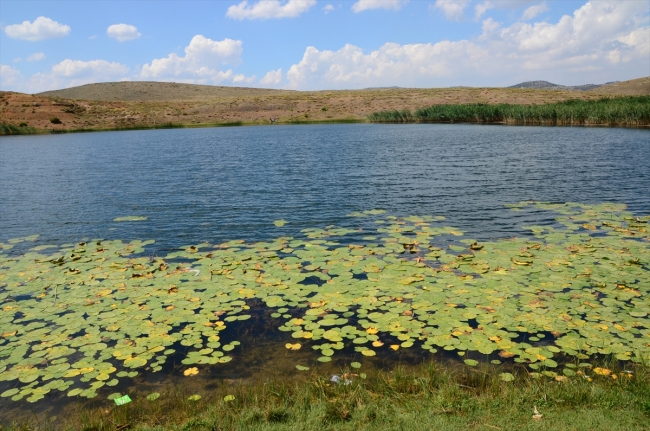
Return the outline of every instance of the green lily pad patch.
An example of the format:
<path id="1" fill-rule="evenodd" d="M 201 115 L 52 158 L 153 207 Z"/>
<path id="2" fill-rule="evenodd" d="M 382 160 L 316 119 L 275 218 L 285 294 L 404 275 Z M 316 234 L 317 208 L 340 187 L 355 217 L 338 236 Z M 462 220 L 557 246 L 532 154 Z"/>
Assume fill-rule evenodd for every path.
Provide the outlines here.
<path id="1" fill-rule="evenodd" d="M 240 328 L 258 324 L 280 334 L 282 355 L 296 363 L 321 362 L 316 366 L 328 369 L 348 363 L 357 370 L 363 361 L 378 362 L 415 355 L 450 354 L 472 368 L 484 360 L 508 368 L 513 362 L 540 376 L 580 379 L 589 369 L 589 359 L 601 354 L 629 364 L 650 362 L 650 246 L 647 216 L 633 214 L 620 204 L 599 204 L 522 202 L 509 207 L 523 211 L 548 212 L 556 219 L 555 225 L 528 226 L 526 236 L 487 240 L 464 239 L 462 231 L 447 224 L 443 217 L 419 216 L 406 217 L 386 216 L 380 209 L 353 213 L 351 223 L 361 223 L 365 230 L 332 226 L 313 228 L 261 242 L 228 241 L 220 244 L 186 244 L 163 254 L 149 253 L 152 241 L 95 240 L 50 247 L 35 247 L 16 254 L 3 245 L 0 250 L 0 382 L 6 383 L 0 398 L 40 402 L 46 394 L 59 391 L 71 397 L 102 397 L 126 380 L 172 369 L 193 382 L 210 375 L 214 369 L 230 367 L 251 352 Z M 146 218 L 120 217 L 115 221 L 138 221 Z M 501 380 L 515 379 L 513 374 L 501 373 Z M 10 243 L 19 245 L 32 239 L 16 239 Z M 287 221 L 279 219 L 274 224 L 281 228 Z M 295 370 L 307 371 L 310 367 L 298 365 Z"/>

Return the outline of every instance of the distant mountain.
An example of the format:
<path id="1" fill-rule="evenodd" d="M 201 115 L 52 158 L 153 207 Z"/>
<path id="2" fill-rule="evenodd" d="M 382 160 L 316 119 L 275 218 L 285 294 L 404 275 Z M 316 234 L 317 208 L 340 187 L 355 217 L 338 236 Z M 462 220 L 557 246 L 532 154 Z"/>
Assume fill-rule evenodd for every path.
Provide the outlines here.
<path id="1" fill-rule="evenodd" d="M 545 81 L 527 81 L 507 88 L 521 88 L 542 89 L 553 90 L 576 91 L 588 91 L 611 83 L 597 85 L 593 84 L 589 84 L 574 86 L 565 86 L 552 83 Z"/>

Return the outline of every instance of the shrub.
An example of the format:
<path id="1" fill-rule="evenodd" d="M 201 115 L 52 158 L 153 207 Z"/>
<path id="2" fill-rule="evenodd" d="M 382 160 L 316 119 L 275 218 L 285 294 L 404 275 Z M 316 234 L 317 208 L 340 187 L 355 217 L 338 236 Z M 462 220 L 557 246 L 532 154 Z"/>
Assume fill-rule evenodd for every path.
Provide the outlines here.
<path id="1" fill-rule="evenodd" d="M 62 124 L 62 121 L 57 117 L 52 117 L 54 118 L 50 118 L 50 122 L 53 124 Z"/>

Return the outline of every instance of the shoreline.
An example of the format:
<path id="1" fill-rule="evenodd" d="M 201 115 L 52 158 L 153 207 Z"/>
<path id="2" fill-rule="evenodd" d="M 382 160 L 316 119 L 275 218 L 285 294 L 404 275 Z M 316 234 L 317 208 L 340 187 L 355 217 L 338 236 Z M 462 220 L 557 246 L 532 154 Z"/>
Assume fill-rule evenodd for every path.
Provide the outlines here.
<path id="1" fill-rule="evenodd" d="M 198 391 L 191 382 L 134 392 L 125 388 L 115 395 L 130 394 L 132 402 L 117 407 L 111 398 L 99 401 L 71 401 L 65 415 L 54 416 L 46 411 L 30 411 L 5 421 L 8 430 L 35 429 L 129 429 L 134 430 L 243 429 L 286 430 L 318 429 L 329 430 L 453 430 L 463 428 L 470 430 L 501 429 L 564 429 L 569 418 L 573 430 L 605 429 L 626 431 L 645 429 L 650 411 L 650 375 L 646 366 L 637 366 L 633 372 L 622 370 L 613 363 L 607 368 L 586 369 L 581 375 L 570 379 L 562 375 L 535 378 L 525 373 L 500 374 L 487 365 L 474 368 L 458 366 L 454 368 L 431 361 L 409 369 L 402 367 L 365 374 L 362 369 L 343 368 L 338 376 L 348 383 L 336 383 L 329 374 L 310 372 L 288 379 L 277 376 L 259 380 L 219 378 L 210 391 Z"/>
<path id="2" fill-rule="evenodd" d="M 0 92 L 0 135 L 64 133 L 191 127 L 223 127 L 276 124 L 334 124 L 380 122 L 429 122 L 433 123 L 518 124 L 531 123 L 549 125 L 555 124 L 555 118 L 546 116 L 549 106 L 561 106 L 563 114 L 574 108 L 577 115 L 574 122 L 572 117 L 557 117 L 558 123 L 604 127 L 643 127 L 650 125 L 649 98 L 643 89 L 614 94 L 547 90 L 495 88 L 456 88 L 353 90 L 302 92 L 248 92 L 241 89 L 218 89 L 209 94 L 198 94 L 194 91 L 168 94 L 164 83 L 143 84 L 143 91 L 134 93 L 119 83 L 108 86 L 99 84 L 90 88 L 80 87 L 72 93 L 64 89 L 58 94 L 73 98 L 6 92 Z M 621 105 L 615 116 L 610 115 L 611 109 L 600 110 L 603 99 L 610 100 L 609 105 Z M 376 118 L 381 113 L 407 113 L 413 113 L 407 118 Z M 509 105 L 512 115 L 493 115 Z M 452 113 L 452 117 L 436 117 L 438 110 Z M 416 118 L 423 110 L 432 112 L 425 118 Z M 541 116 L 525 114 L 521 119 L 517 113 L 540 112 Z M 98 94 L 91 92 L 96 87 Z"/>
<path id="3" fill-rule="evenodd" d="M 597 128 L 614 128 L 637 129 L 645 130 L 650 129 L 650 124 L 635 125 L 595 123 L 591 124 L 537 124 L 501 121 L 503 122 L 465 121 L 454 122 L 446 121 L 427 121 L 405 122 L 374 121 L 359 119 L 345 119 L 343 120 L 286 121 L 272 123 L 250 122 L 240 122 L 204 124 L 173 124 L 145 126 L 102 128 L 56 129 L 52 130 L 44 129 L 38 129 L 24 133 L 0 133 L 0 136 L 20 136 L 53 135 L 77 133 L 106 132 L 134 131 L 143 130 L 188 129 L 234 127 L 270 126 L 305 125 L 342 124 L 380 124 L 405 125 L 422 124 L 471 125 L 486 125 L 548 127 L 574 127 Z"/>

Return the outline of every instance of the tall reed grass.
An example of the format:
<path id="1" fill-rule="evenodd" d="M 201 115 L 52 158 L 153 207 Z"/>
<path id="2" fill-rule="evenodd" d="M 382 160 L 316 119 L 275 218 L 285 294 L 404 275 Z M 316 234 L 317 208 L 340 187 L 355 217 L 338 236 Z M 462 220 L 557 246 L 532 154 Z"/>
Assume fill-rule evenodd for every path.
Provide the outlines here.
<path id="1" fill-rule="evenodd" d="M 371 122 L 397 123 L 497 123 L 539 125 L 596 125 L 619 126 L 650 126 L 650 96 L 628 96 L 630 97 L 606 98 L 595 100 L 569 100 L 561 102 L 541 105 L 490 104 L 472 104 L 436 105 L 419 109 L 412 113 L 408 110 L 399 111 L 395 110 L 375 112 L 368 117 Z"/>
<path id="2" fill-rule="evenodd" d="M 12 124 L 0 123 L 0 135 L 13 135 L 32 134 L 36 133 L 36 128 L 29 126 L 17 126 Z"/>

